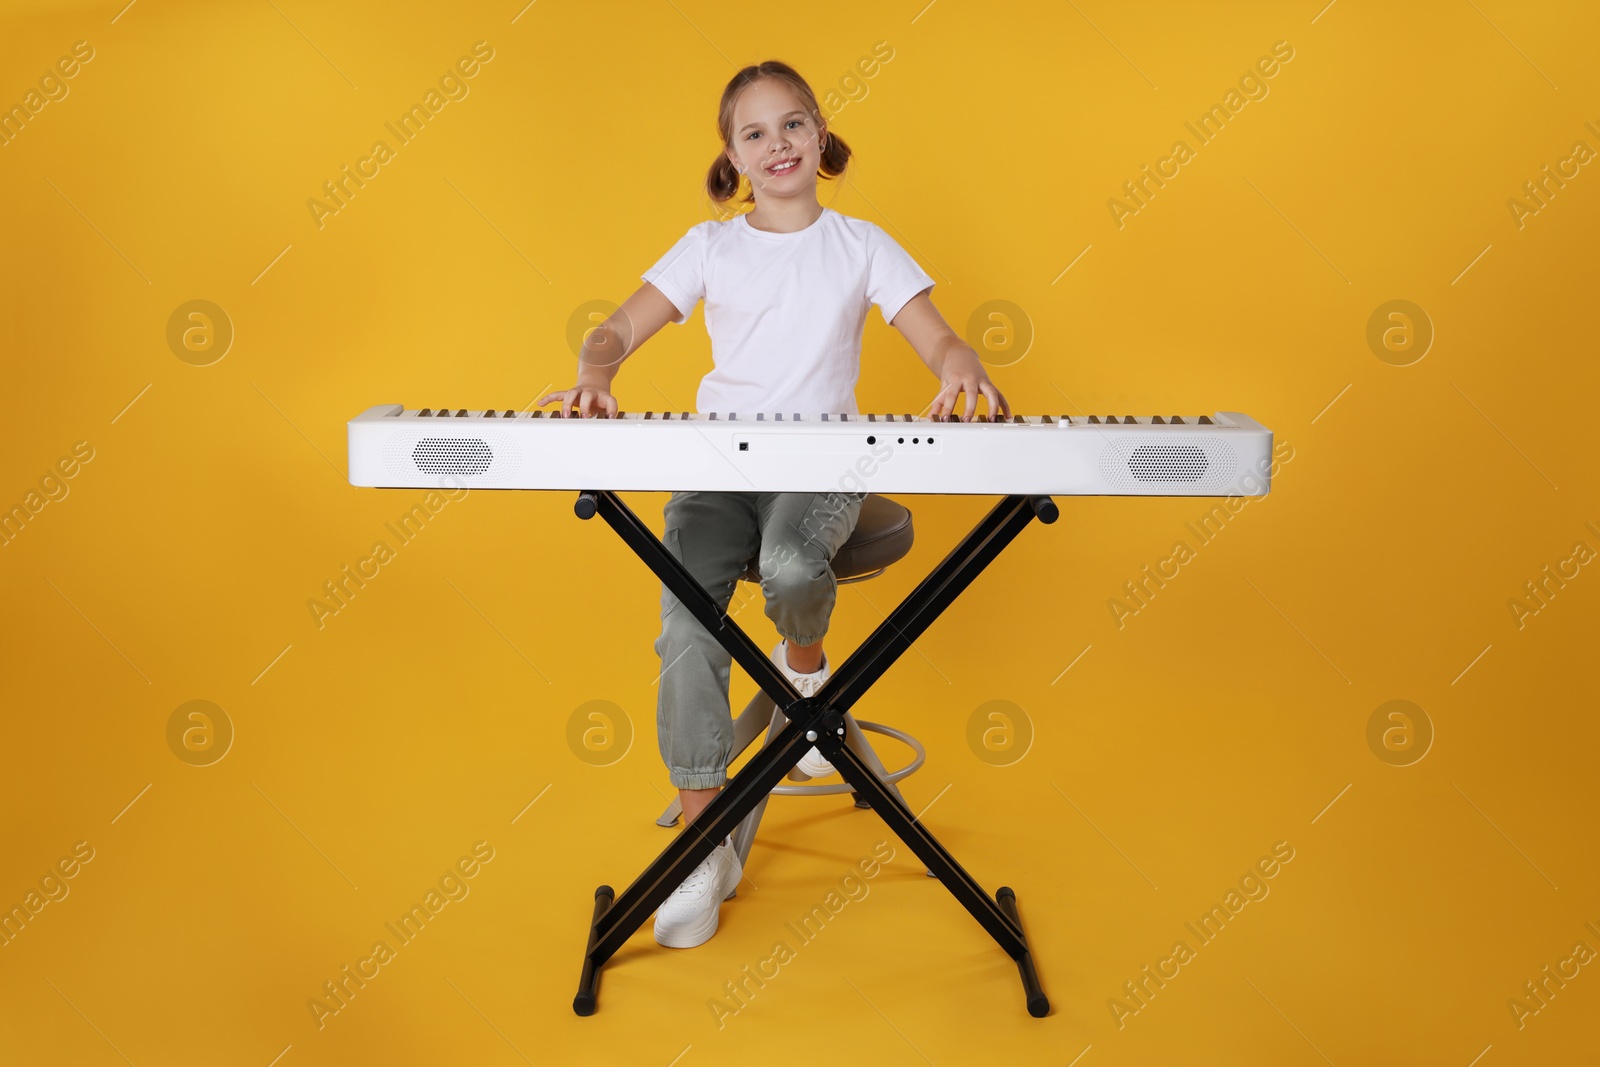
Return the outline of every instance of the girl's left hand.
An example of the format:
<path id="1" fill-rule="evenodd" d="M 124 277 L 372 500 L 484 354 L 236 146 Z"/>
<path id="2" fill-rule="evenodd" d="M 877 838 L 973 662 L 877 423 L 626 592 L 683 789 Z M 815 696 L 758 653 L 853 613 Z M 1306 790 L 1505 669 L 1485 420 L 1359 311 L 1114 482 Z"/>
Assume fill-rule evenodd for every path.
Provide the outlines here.
<path id="1" fill-rule="evenodd" d="M 974 352 L 963 359 L 953 354 L 948 358 L 942 378 L 943 387 L 930 406 L 930 415 L 937 417 L 953 412 L 961 395 L 965 392 L 966 400 L 962 421 L 971 421 L 976 410 L 979 393 L 987 399 L 989 415 L 993 418 L 997 413 L 1007 418 L 1012 417 L 1009 404 L 984 370 Z"/>

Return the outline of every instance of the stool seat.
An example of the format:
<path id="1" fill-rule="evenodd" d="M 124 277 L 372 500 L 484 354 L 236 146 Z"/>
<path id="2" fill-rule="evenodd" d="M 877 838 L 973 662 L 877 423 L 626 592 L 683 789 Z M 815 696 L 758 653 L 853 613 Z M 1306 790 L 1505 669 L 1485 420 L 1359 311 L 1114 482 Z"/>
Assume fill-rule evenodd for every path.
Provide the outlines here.
<path id="1" fill-rule="evenodd" d="M 906 555 L 913 544 L 912 514 L 906 507 L 887 497 L 876 494 L 866 494 L 854 530 L 833 556 L 831 568 L 837 581 L 845 581 L 877 574 Z M 759 558 L 752 558 L 739 580 L 760 584 Z"/>

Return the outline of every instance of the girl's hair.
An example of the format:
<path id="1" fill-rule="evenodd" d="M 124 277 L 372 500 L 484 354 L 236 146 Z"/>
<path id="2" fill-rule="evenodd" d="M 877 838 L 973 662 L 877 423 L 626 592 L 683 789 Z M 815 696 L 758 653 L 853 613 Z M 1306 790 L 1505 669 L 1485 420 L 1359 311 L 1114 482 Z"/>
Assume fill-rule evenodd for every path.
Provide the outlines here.
<path id="1" fill-rule="evenodd" d="M 732 126 L 735 104 L 744 90 L 761 78 L 775 78 L 787 83 L 820 128 L 824 120 L 814 94 L 804 79 L 789 65 L 777 60 L 769 60 L 742 68 L 729 82 L 723 91 L 718 113 L 718 129 L 724 149 L 732 149 Z M 734 198 L 740 188 L 742 176 L 723 152 L 719 152 L 707 175 L 706 192 L 715 204 L 721 205 Z M 852 150 L 831 127 L 826 134 L 827 143 L 822 153 L 818 174 L 833 179 L 844 172 Z M 739 202 L 754 203 L 753 186 Z"/>

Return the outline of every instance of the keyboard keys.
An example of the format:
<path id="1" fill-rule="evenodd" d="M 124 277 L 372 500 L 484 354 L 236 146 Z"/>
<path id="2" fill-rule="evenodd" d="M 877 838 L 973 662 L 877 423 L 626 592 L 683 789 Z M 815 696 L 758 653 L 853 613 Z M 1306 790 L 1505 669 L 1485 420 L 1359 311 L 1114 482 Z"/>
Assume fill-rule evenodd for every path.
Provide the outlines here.
<path id="1" fill-rule="evenodd" d="M 974 412 L 970 419 L 953 411 L 938 415 L 915 416 L 907 413 L 862 413 L 826 412 L 811 414 L 788 412 L 771 412 L 774 422 L 807 423 L 835 422 L 898 423 L 960 423 L 1066 425 L 1177 426 L 1216 425 L 1210 416 L 1151 415 L 1028 416 L 1012 414 Z M 423 408 L 401 413 L 418 418 L 482 418 L 515 419 L 526 416 L 533 419 L 578 418 L 585 417 L 655 421 L 735 421 L 739 417 L 733 412 L 696 413 L 647 410 L 642 413 L 619 411 L 613 414 L 599 408 L 591 417 L 575 411 L 532 409 L 527 411 L 491 409 L 475 412 L 468 409 Z M 756 421 L 766 421 L 767 413 L 757 412 Z"/>

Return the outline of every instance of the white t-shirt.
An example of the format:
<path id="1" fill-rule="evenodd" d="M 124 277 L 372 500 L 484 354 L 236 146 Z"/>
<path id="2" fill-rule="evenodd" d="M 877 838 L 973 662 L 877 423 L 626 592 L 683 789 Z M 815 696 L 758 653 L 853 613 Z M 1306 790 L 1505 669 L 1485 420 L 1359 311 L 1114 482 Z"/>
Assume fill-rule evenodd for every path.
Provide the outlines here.
<path id="1" fill-rule="evenodd" d="M 680 312 L 672 321 L 682 324 L 702 298 L 715 367 L 701 381 L 697 396 L 697 413 L 737 414 L 742 420 L 758 413 L 813 416 L 823 413 L 859 414 L 853 393 L 860 373 L 860 349 L 868 306 L 876 303 L 888 323 L 910 299 L 935 283 L 885 231 L 870 221 L 846 216 L 826 207 L 810 227 L 791 233 L 774 233 L 751 227 L 743 214 L 725 222 L 708 221 L 695 225 L 641 278 L 657 287 Z"/>

